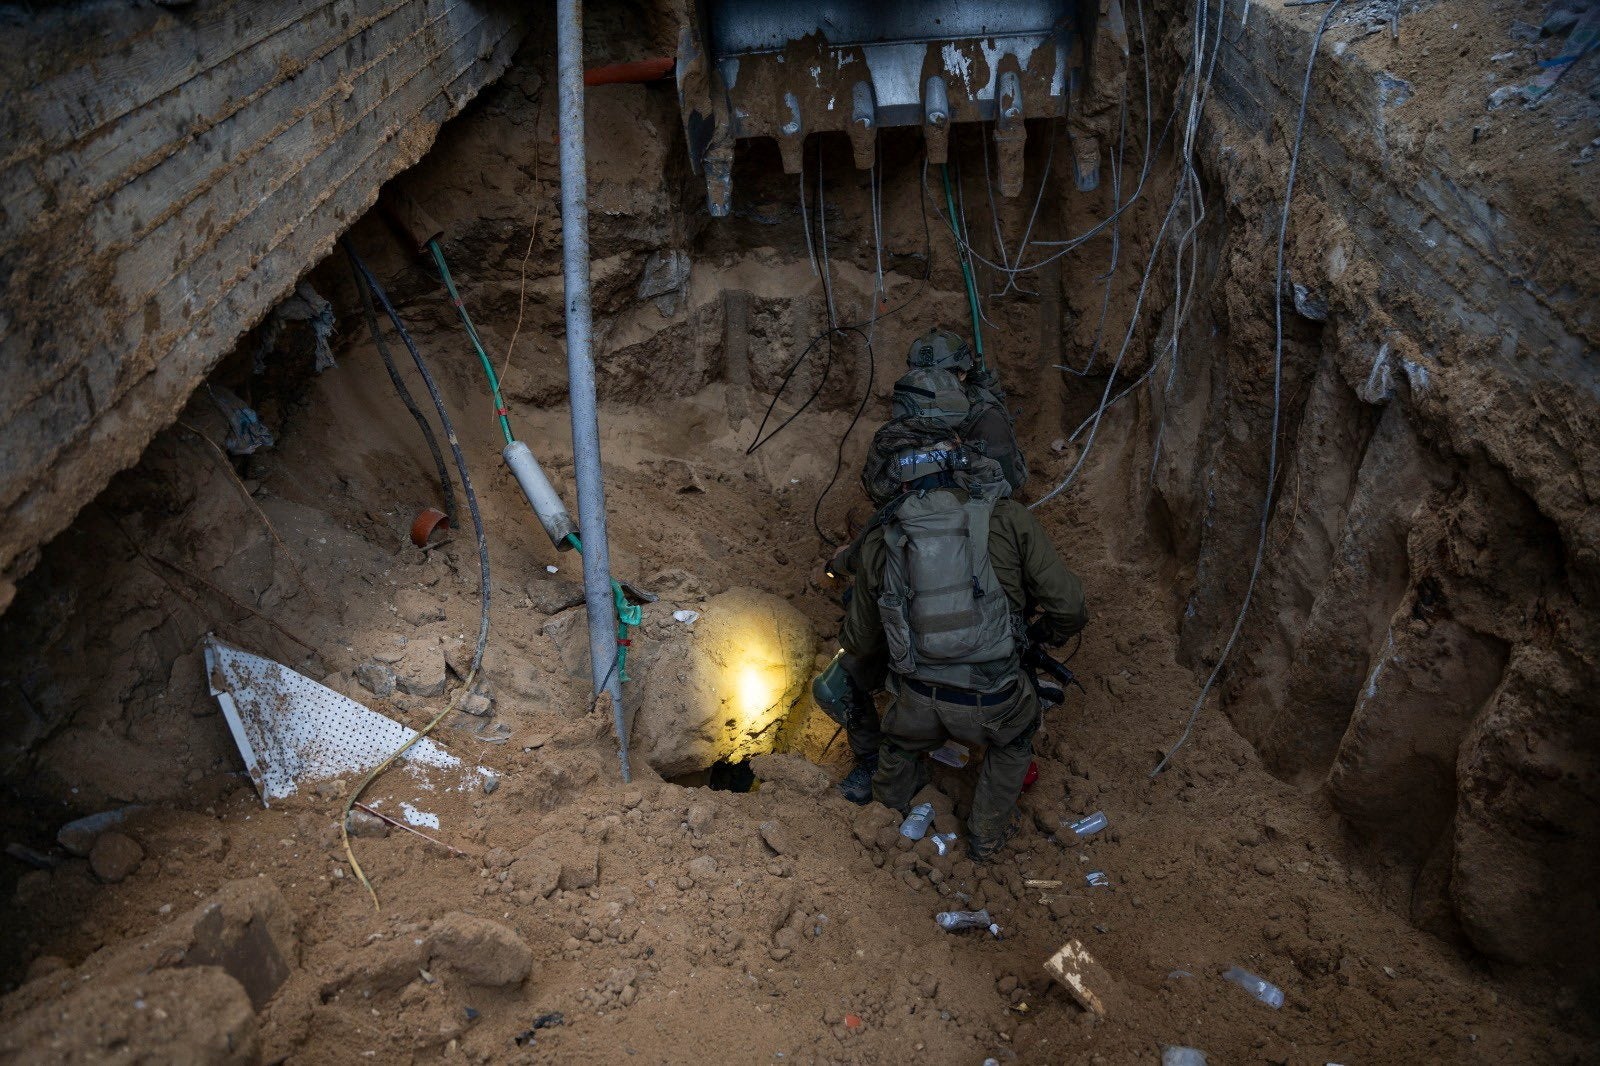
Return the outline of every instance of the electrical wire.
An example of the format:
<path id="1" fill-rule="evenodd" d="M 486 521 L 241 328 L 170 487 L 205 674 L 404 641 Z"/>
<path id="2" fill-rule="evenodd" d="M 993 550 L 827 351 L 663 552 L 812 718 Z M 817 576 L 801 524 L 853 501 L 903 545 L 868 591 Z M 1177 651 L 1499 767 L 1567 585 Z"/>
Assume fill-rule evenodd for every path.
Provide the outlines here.
<path id="1" fill-rule="evenodd" d="M 1231 632 L 1193 706 L 1180 736 L 1150 773 L 1151 779 L 1160 774 L 1189 737 L 1207 698 L 1239 638 L 1262 567 L 1276 486 L 1278 454 L 1278 434 L 1281 416 L 1283 347 L 1283 298 L 1287 232 L 1302 140 L 1309 107 L 1309 97 L 1321 40 L 1342 0 L 1333 0 L 1321 20 L 1312 40 L 1302 90 L 1302 94 L 1291 151 L 1277 241 L 1274 295 L 1275 313 L 1275 340 L 1273 366 L 1273 400 L 1267 474 L 1255 555 L 1242 603 Z"/>
<path id="2" fill-rule="evenodd" d="M 1125 338 L 1110 372 L 1099 405 L 1090 422 L 1090 433 L 1070 473 L 1050 492 L 1028 506 L 1033 510 L 1054 498 L 1073 483 L 1088 457 L 1107 409 L 1149 378 L 1170 350 L 1176 358 L 1178 340 L 1192 306 L 1192 288 L 1186 296 L 1182 280 L 1182 260 L 1186 250 L 1191 258 L 1191 275 L 1198 270 L 1198 247 L 1193 237 L 1205 215 L 1198 173 L 1193 164 L 1194 144 L 1220 48 L 1223 11 L 1227 0 L 1219 0 L 1216 41 L 1207 60 L 1205 50 L 1205 27 L 1209 25 L 1209 4 L 1201 0 L 1197 14 L 1196 50 L 1182 80 L 1192 82 L 1179 159 L 1179 175 L 1166 214 L 1146 264 Z M 1140 312 L 1161 246 L 1178 209 L 1183 203 L 1189 206 L 1189 224 L 1175 243 L 1175 313 L 1169 342 L 1158 351 L 1145 372 L 1112 400 L 1111 394 L 1119 370 L 1138 325 Z M 1143 30 L 1142 6 L 1139 19 Z"/>
<path id="3" fill-rule="evenodd" d="M 436 239 L 430 239 L 427 245 L 437 266 L 452 303 L 465 328 L 474 349 L 480 360 L 488 381 L 497 418 L 506 443 L 513 443 L 515 439 L 510 426 L 507 407 L 503 399 L 497 374 L 461 297 L 457 290 L 440 246 Z"/>
<path id="4" fill-rule="evenodd" d="M 348 823 L 352 807 L 376 778 L 433 730 L 473 689 L 485 652 L 489 635 L 491 586 L 490 565 L 485 528 L 469 471 L 439 388 L 398 313 L 375 277 L 360 258 L 348 238 L 344 237 L 340 242 L 360 279 L 384 311 L 408 350 L 422 378 L 443 426 L 462 485 L 474 528 L 480 571 L 480 613 L 478 634 L 465 684 L 442 710 L 405 744 L 368 772 L 347 798 L 340 820 L 341 837 L 346 857 L 361 884 L 367 889 L 376 910 L 382 910 L 374 888 L 356 858 L 350 844 Z"/>
<path id="5" fill-rule="evenodd" d="M 1155 240 L 1143 273 L 1125 337 L 1108 377 L 1100 405 L 1093 418 L 1090 434 L 1075 464 L 1064 480 L 1044 496 L 1028 505 L 1030 510 L 1036 509 L 1065 491 L 1075 479 L 1089 454 L 1105 411 L 1110 405 L 1108 400 L 1119 370 L 1140 322 L 1140 313 L 1158 255 L 1179 202 L 1179 197 L 1175 194 Z"/>
<path id="6" fill-rule="evenodd" d="M 753 454 L 790 425 L 819 397 L 831 370 L 833 359 L 833 339 L 837 334 L 854 333 L 864 340 L 869 363 L 867 386 L 850 423 L 838 443 L 834 471 L 813 507 L 813 526 L 820 539 L 831 546 L 837 544 L 820 528 L 820 508 L 842 469 L 843 450 L 871 397 L 875 383 L 875 350 L 873 346 L 873 334 L 876 324 L 902 312 L 924 293 L 932 278 L 931 231 L 925 197 L 920 204 L 924 234 L 923 275 L 916 290 L 891 309 L 879 313 L 874 303 L 873 314 L 860 322 L 832 326 L 811 338 L 800 354 L 786 368 L 762 418 L 752 442 L 746 449 L 745 455 Z M 828 344 L 822 376 L 805 401 L 770 432 L 765 431 L 778 403 L 794 375 L 816 346 L 825 340 Z M 922 165 L 925 180 L 927 161 L 925 154 Z M 805 185 L 801 184 L 802 203 L 805 198 Z M 881 261 L 881 249 L 876 257 Z"/>
<path id="7" fill-rule="evenodd" d="M 360 274 L 356 270 L 356 285 L 361 301 L 365 322 L 390 379 L 404 405 L 416 422 L 424 437 L 435 466 L 443 497 L 446 515 L 452 528 L 459 528 L 459 517 L 453 483 L 446 465 L 436 436 L 431 425 L 417 406 L 395 364 L 383 337 L 370 294 Z"/>

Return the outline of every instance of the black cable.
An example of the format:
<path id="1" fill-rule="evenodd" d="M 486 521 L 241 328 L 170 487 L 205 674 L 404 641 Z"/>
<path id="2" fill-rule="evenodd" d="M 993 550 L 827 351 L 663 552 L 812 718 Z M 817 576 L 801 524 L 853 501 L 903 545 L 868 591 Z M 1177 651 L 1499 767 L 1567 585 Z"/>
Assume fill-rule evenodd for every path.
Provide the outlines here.
<path id="1" fill-rule="evenodd" d="M 827 546 L 836 547 L 839 543 L 827 535 L 820 526 L 820 507 L 836 482 L 842 468 L 843 454 L 847 442 L 873 393 L 875 378 L 875 354 L 871 340 L 862 334 L 869 362 L 869 376 L 862 398 L 846 430 L 838 441 L 835 466 L 828 482 L 814 504 L 812 519 L 814 529 Z"/>
<path id="2" fill-rule="evenodd" d="M 836 333 L 853 332 L 861 335 L 864 330 L 899 313 L 922 296 L 931 280 L 931 232 L 925 198 L 919 197 L 925 241 L 923 257 L 924 272 L 917 290 L 892 309 L 858 322 L 830 328 L 813 336 L 802 351 L 781 376 L 779 386 L 769 403 L 752 443 L 746 450 L 746 455 L 753 454 L 794 421 L 819 395 L 825 385 L 832 359 L 831 337 Z M 770 433 L 762 435 L 778 401 L 795 373 L 815 346 L 826 338 L 830 343 L 822 379 L 802 405 Z M 869 393 L 875 369 L 875 360 L 869 343 Z M 865 404 L 865 399 L 857 414 L 857 419 Z"/>
<path id="3" fill-rule="evenodd" d="M 403 322 L 378 281 L 357 254 L 348 238 L 341 238 L 341 243 L 358 275 L 383 309 L 407 348 L 423 380 L 443 426 L 464 491 L 475 533 L 480 566 L 480 610 L 479 631 L 468 677 L 475 676 L 481 664 L 488 640 L 491 587 L 490 567 L 485 528 L 466 462 L 439 388 Z"/>
<path id="4" fill-rule="evenodd" d="M 405 406 L 415 420 L 425 439 L 436 468 L 445 505 L 445 511 L 452 529 L 458 528 L 459 518 L 453 484 L 432 426 L 418 408 L 408 388 L 401 377 L 382 336 L 370 293 L 358 269 L 354 268 L 356 277 L 356 285 L 361 301 L 365 321 L 394 388 Z"/>

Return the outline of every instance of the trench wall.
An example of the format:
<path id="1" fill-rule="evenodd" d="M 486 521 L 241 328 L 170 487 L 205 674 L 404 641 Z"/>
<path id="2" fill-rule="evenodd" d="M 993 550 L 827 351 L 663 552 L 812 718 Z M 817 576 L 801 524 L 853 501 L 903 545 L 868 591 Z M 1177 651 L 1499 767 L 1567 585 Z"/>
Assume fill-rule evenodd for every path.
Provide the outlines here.
<path id="1" fill-rule="evenodd" d="M 1597 321 L 1580 247 L 1596 233 L 1593 194 L 1555 188 L 1564 216 L 1519 193 L 1517 175 L 1466 157 L 1467 135 L 1447 107 L 1478 99 L 1476 81 L 1445 101 L 1400 75 L 1406 53 L 1331 32 L 1314 79 L 1290 229 L 1288 281 L 1304 287 L 1301 311 L 1287 291 L 1280 466 L 1265 565 L 1222 695 L 1227 714 L 1277 775 L 1324 792 L 1371 854 L 1387 901 L 1422 925 L 1504 963 L 1550 965 L 1579 983 L 1597 976 L 1585 947 L 1600 931 L 1600 902 L 1592 886 L 1600 847 L 1600 632 L 1592 605 L 1600 580 Z M 1208 671 L 1228 634 L 1250 574 L 1265 483 L 1272 400 L 1274 252 L 1284 179 L 1314 18 L 1256 6 L 1246 26 L 1227 20 L 1202 160 L 1212 197 L 1206 235 L 1217 265 L 1169 390 L 1163 370 L 1144 394 L 1145 449 L 1128 475 L 1158 538 L 1174 558 L 1183 655 Z M 1571 167 L 1540 180 L 1573 181 Z"/>
<path id="2" fill-rule="evenodd" d="M 179 5 L 94 0 L 60 5 L 4 5 L 0 13 L 0 283 L 4 290 L 0 353 L 8 372 L 0 382 L 0 610 L 47 541 L 167 424 L 207 372 L 375 200 L 380 184 L 421 158 L 441 124 L 505 69 L 525 27 L 524 5 L 496 0 L 235 0 Z"/>

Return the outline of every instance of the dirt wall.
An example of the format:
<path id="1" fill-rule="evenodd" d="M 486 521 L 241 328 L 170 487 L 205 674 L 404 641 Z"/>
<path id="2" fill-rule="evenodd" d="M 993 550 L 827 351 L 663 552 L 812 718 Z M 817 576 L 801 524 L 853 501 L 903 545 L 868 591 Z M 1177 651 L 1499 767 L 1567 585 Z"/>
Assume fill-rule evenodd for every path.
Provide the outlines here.
<path id="1" fill-rule="evenodd" d="M 1406 14 L 1399 45 L 1359 20 L 1330 30 L 1313 82 L 1289 235 L 1278 486 L 1263 570 L 1222 694 L 1228 716 L 1278 776 L 1324 793 L 1369 850 L 1390 904 L 1422 925 L 1508 964 L 1554 963 L 1574 980 L 1595 970 L 1583 947 L 1600 929 L 1600 903 L 1592 887 L 1600 845 L 1600 718 L 1594 693 L 1600 636 L 1592 603 L 1600 577 L 1593 472 L 1597 465 L 1595 271 L 1582 249 L 1596 234 L 1596 187 L 1552 132 L 1595 125 L 1594 105 L 1574 86 L 1537 109 L 1487 110 L 1482 70 L 1527 78 L 1535 47 L 1512 47 L 1511 18 L 1539 21 L 1538 12 L 1438 6 Z M 1231 627 L 1250 574 L 1265 483 L 1272 402 L 1274 243 L 1310 36 L 1319 15 L 1256 8 L 1247 26 L 1226 20 L 1201 165 L 1209 184 L 1207 237 L 1216 266 L 1168 389 L 1165 369 L 1151 378 L 1121 470 L 1158 543 L 1171 553 L 1182 652 L 1197 670 L 1209 671 Z M 1443 66 L 1418 57 L 1418 38 L 1454 57 Z"/>
<path id="2" fill-rule="evenodd" d="M 61 5 L 1 7 L 0 236 L 0 276 L 6 307 L 0 350 L 9 369 L 0 397 L 0 610 L 12 600 L 16 580 L 35 565 L 38 546 L 56 534 L 171 421 L 200 380 L 372 203 L 379 185 L 423 156 L 440 125 L 504 70 L 522 33 L 521 6 L 438 0 L 407 4 L 354 0 L 298 5 L 242 0 L 194 5 L 85 1 Z"/>

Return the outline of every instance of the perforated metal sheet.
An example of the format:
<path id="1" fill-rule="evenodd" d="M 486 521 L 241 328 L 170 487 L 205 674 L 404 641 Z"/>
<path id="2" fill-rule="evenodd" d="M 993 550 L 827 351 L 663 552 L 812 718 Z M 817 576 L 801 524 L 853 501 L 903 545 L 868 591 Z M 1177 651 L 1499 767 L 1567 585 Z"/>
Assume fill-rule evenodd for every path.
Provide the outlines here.
<path id="1" fill-rule="evenodd" d="M 363 772 L 374 767 L 414 736 L 415 731 L 274 661 L 241 650 L 208 636 L 204 647 L 211 693 L 216 698 L 264 804 L 287 797 L 309 782 Z M 403 761 L 414 767 L 458 768 L 461 761 L 426 738 L 407 751 Z"/>

